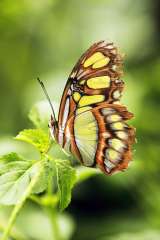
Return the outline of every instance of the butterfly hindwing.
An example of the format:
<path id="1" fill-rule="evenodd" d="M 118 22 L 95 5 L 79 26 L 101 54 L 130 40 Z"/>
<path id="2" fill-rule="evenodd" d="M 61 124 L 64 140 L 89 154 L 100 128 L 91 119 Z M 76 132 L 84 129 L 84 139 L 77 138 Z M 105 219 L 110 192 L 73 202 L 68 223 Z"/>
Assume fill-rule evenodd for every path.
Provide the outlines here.
<path id="1" fill-rule="evenodd" d="M 107 105 L 105 104 L 93 109 L 92 111 L 96 117 L 96 119 L 98 122 L 98 126 L 99 130 L 98 135 L 99 137 L 97 150 L 96 155 L 96 162 L 100 169 L 105 172 L 109 174 L 128 168 L 128 164 L 132 158 L 132 145 L 135 140 L 135 129 L 127 124 L 126 121 L 132 118 L 133 114 L 127 111 L 126 107 L 121 105 L 109 104 Z"/>
<path id="2" fill-rule="evenodd" d="M 69 149 L 65 149 L 71 151 L 84 165 L 92 167 L 96 165 L 104 172 L 107 174 L 111 174 L 117 171 L 127 168 L 128 164 L 131 159 L 131 148 L 134 141 L 135 136 L 135 131 L 133 127 L 129 126 L 126 122 L 126 120 L 130 119 L 134 116 L 129 112 L 127 111 L 126 107 L 114 104 L 109 104 L 103 103 L 96 107 L 91 106 L 87 108 L 81 109 L 81 111 L 77 110 L 74 116 L 71 117 L 68 122 L 65 134 L 65 139 L 64 148 L 69 147 Z"/>

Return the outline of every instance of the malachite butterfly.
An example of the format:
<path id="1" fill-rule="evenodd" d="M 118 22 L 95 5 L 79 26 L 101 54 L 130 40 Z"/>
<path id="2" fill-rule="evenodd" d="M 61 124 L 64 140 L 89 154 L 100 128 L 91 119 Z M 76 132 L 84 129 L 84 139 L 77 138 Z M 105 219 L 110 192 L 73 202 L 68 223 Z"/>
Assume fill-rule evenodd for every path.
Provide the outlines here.
<path id="1" fill-rule="evenodd" d="M 135 129 L 127 124 L 126 121 L 132 118 L 133 114 L 129 112 L 125 106 L 120 103 L 120 99 L 124 88 L 124 83 L 121 79 L 122 73 L 122 64 L 123 58 L 113 43 L 107 43 L 104 41 L 100 41 L 100 42 L 93 44 L 81 57 L 73 69 L 65 86 L 60 105 L 59 113 L 57 122 L 53 107 L 43 84 L 39 79 L 39 81 L 44 90 L 52 108 L 53 113 L 49 124 L 52 136 L 62 147 L 66 151 L 73 154 L 76 158 L 80 160 L 83 165 L 89 167 L 98 167 L 105 173 L 109 175 L 127 168 L 132 158 L 132 146 L 135 141 Z"/>

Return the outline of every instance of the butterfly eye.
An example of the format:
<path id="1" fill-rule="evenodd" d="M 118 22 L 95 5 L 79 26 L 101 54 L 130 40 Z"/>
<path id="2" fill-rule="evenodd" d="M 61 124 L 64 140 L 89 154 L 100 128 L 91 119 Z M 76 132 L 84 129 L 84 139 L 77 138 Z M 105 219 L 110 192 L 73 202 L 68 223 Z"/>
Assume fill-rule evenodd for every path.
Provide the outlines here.
<path id="1" fill-rule="evenodd" d="M 77 80 L 75 79 L 73 79 L 72 83 L 75 84 L 77 83 Z"/>

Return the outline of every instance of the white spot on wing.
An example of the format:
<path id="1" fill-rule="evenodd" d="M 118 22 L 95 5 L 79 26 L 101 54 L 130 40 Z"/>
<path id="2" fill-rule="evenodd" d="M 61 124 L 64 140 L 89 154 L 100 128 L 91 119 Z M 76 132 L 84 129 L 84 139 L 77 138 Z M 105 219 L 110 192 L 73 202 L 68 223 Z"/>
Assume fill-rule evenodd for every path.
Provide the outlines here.
<path id="1" fill-rule="evenodd" d="M 62 122 L 62 130 L 66 129 L 65 128 L 66 122 L 68 117 L 69 109 L 69 103 L 70 101 L 68 97 L 66 100 L 66 101 L 64 109 L 63 117 Z"/>
<path id="2" fill-rule="evenodd" d="M 115 110 L 111 108 L 104 108 L 101 110 L 103 115 L 107 115 L 115 113 Z"/>
<path id="3" fill-rule="evenodd" d="M 58 135 L 58 142 L 62 147 L 63 145 L 63 131 L 60 129 L 59 128 Z"/>
<path id="4" fill-rule="evenodd" d="M 113 95 L 114 99 L 119 99 L 121 96 L 121 92 L 118 90 L 117 90 L 113 92 Z"/>
<path id="5" fill-rule="evenodd" d="M 66 124 L 68 118 L 69 108 L 69 101 L 70 103 L 69 96 L 66 100 L 65 106 L 64 109 L 62 121 L 62 125 L 60 127 L 58 135 L 58 141 L 61 146 L 63 146 L 63 135 Z"/>
<path id="6" fill-rule="evenodd" d="M 69 128 L 67 125 L 66 130 L 66 142 L 64 148 L 68 154 L 69 152 L 70 154 L 70 136 L 71 138 Z"/>
<path id="7" fill-rule="evenodd" d="M 107 116 L 107 121 L 110 123 L 120 121 L 122 120 L 122 117 L 117 114 L 115 114 Z"/>
<path id="8" fill-rule="evenodd" d="M 68 90 L 68 95 L 71 95 L 72 92 L 70 88 Z"/>
<path id="9" fill-rule="evenodd" d="M 122 131 L 116 131 L 116 133 L 117 137 L 123 140 L 127 140 L 128 136 L 128 134 L 126 132 Z"/>
<path id="10" fill-rule="evenodd" d="M 109 49 L 113 49 L 114 48 L 113 44 L 109 44 L 111 45 L 107 45 L 106 48 Z"/>
<path id="11" fill-rule="evenodd" d="M 116 166 L 114 164 L 107 159 L 105 159 L 104 163 L 106 167 L 107 172 L 109 172 Z"/>
<path id="12" fill-rule="evenodd" d="M 114 138 L 110 139 L 109 138 L 109 143 L 110 147 L 111 147 L 117 151 L 122 152 L 123 150 L 126 146 L 121 140 Z"/>
<path id="13" fill-rule="evenodd" d="M 110 138 L 110 133 L 108 132 L 103 132 L 102 135 L 102 137 L 106 138 Z"/>

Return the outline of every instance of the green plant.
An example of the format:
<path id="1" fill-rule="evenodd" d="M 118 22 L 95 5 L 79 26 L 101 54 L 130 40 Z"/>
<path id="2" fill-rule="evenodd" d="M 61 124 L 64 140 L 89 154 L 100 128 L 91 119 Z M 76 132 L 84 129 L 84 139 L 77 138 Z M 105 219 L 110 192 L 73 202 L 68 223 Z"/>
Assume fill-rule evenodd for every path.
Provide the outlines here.
<path id="1" fill-rule="evenodd" d="M 34 129 L 27 129 L 20 132 L 15 138 L 17 140 L 26 142 L 34 146 L 39 152 L 39 160 L 31 159 L 27 159 L 14 152 L 4 155 L 0 157 L 0 204 L 5 205 L 14 205 L 8 223 L 3 232 L 1 240 L 7 240 L 9 236 L 12 237 L 11 230 L 16 219 L 27 199 L 30 199 L 42 207 L 48 215 L 52 224 L 54 235 L 54 239 L 58 240 L 62 239 L 57 220 L 57 215 L 59 211 L 63 211 L 67 207 L 71 200 L 71 192 L 74 185 L 91 176 L 98 173 L 98 171 L 94 169 L 90 169 L 83 167 L 72 167 L 71 162 L 67 159 L 60 159 L 55 156 L 49 151 L 57 145 L 51 138 L 44 119 L 44 114 L 40 114 L 38 107 L 33 107 L 29 115 L 30 120 L 32 121 L 35 127 Z M 14 239 L 18 239 L 15 236 Z"/>

